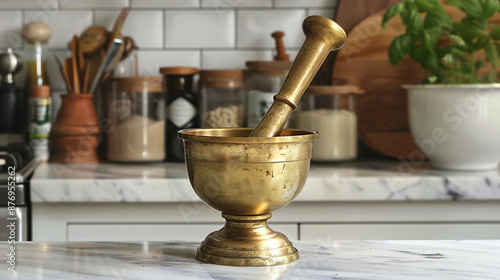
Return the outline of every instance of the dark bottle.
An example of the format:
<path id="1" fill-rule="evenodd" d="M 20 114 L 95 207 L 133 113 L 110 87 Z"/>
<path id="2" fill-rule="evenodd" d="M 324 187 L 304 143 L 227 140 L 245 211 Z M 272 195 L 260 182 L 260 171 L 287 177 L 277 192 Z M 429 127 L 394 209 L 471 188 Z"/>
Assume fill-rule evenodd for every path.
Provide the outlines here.
<path id="1" fill-rule="evenodd" d="M 177 136 L 177 131 L 181 129 L 200 127 L 199 122 L 199 97 L 193 90 L 194 75 L 198 73 L 198 69 L 191 67 L 165 67 L 160 69 L 160 73 L 164 75 L 166 86 L 166 135 L 165 139 L 166 151 L 166 157 L 167 161 L 184 161 L 183 143 Z"/>
<path id="2" fill-rule="evenodd" d="M 22 91 L 18 88 L 15 85 L 13 77 L 17 73 L 22 69 L 23 65 L 21 57 L 17 54 L 13 52 L 9 47 L 5 53 L 0 54 L 0 73 L 2 76 L 2 81 L 0 87 L 0 133 L 25 133 L 25 127 L 20 120 L 24 118 L 25 111 L 22 100 Z"/>

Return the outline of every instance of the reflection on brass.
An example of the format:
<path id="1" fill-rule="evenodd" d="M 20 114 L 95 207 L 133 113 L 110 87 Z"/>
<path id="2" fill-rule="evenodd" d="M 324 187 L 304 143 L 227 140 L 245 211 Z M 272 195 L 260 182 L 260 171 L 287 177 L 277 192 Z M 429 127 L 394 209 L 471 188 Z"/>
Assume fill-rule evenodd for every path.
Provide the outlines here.
<path id="1" fill-rule="evenodd" d="M 326 58 L 330 51 L 339 49 L 345 44 L 346 38 L 345 31 L 335 22 L 325 17 L 317 16 L 310 16 L 303 21 L 303 29 L 306 39 L 299 52 L 289 72 L 279 93 L 274 96 L 274 103 L 260 122 L 250 136 L 255 137 L 272 137 L 278 134 L 283 128 L 290 115 L 295 108 L 303 93 Z"/>
<path id="2" fill-rule="evenodd" d="M 308 174 L 313 142 L 318 136 L 317 132 L 290 130 L 283 130 L 280 136 L 268 138 L 248 137 L 252 129 L 248 128 L 227 128 L 223 129 L 189 129 L 179 131 L 178 135 L 184 142 L 185 158 L 190 182 L 197 195 L 207 204 L 223 213 L 226 223 L 221 230 L 211 233 L 202 244 L 196 254 L 197 259 L 207 262 L 224 265 L 247 266 L 265 266 L 289 263 L 298 259 L 298 253 L 286 236 L 269 228 L 267 222 L 272 212 L 287 205 L 300 193 Z"/>

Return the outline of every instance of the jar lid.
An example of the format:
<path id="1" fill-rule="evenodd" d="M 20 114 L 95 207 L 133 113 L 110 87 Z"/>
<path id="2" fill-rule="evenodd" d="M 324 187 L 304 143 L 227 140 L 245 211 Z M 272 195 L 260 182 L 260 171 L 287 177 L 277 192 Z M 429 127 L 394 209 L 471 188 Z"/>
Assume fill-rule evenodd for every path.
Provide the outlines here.
<path id="1" fill-rule="evenodd" d="M 360 87 L 356 85 L 310 85 L 307 89 L 305 93 L 305 94 L 328 95 L 353 94 L 363 94 L 364 90 L 360 89 Z"/>
<path id="2" fill-rule="evenodd" d="M 244 72 L 243 70 L 230 69 L 228 70 L 204 70 L 200 71 L 200 79 L 203 87 L 216 88 L 237 88 L 243 86 Z"/>
<path id="3" fill-rule="evenodd" d="M 105 84 L 106 91 L 112 90 L 122 92 L 162 92 L 162 86 L 163 76 L 135 76 L 133 77 L 112 77 L 108 78 Z"/>
<path id="4" fill-rule="evenodd" d="M 33 85 L 31 88 L 31 97 L 36 98 L 46 98 L 50 97 L 50 86 L 46 85 L 36 86 L 38 85 Z"/>
<path id="5" fill-rule="evenodd" d="M 168 75 L 194 75 L 198 73 L 199 71 L 199 69 L 194 67 L 190 67 L 179 66 L 175 67 L 163 67 L 159 69 L 159 71 L 161 74 Z"/>
<path id="6" fill-rule="evenodd" d="M 286 75 L 291 67 L 292 62 L 283 60 L 281 61 L 247 61 L 246 63 L 247 69 L 258 72 L 263 75 L 270 76 L 282 76 Z"/>

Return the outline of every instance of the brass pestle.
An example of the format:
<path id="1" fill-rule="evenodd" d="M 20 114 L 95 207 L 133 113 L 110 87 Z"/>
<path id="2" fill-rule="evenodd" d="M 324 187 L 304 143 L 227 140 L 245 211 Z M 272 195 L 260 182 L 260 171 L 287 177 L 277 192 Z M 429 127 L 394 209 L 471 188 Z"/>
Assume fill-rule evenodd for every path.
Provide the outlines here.
<path id="1" fill-rule="evenodd" d="M 317 16 L 308 16 L 303 23 L 303 29 L 306 39 L 298 53 L 286 78 L 278 94 L 274 96 L 274 102 L 260 122 L 252 132 L 249 137 L 273 137 L 280 134 L 286 123 L 290 115 L 296 108 L 297 104 L 304 92 L 323 63 L 330 51 L 336 50 L 342 48 L 346 41 L 346 33 L 337 23 L 325 17 Z"/>

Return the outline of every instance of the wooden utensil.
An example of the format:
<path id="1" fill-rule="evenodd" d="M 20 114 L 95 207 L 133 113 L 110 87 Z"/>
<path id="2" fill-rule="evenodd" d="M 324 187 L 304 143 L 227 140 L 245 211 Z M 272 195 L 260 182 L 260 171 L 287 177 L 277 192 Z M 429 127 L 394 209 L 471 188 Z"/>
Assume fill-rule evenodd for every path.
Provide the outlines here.
<path id="1" fill-rule="evenodd" d="M 79 76 L 78 57 L 77 47 L 78 43 L 78 38 L 75 34 L 71 43 L 71 50 L 72 56 L 71 60 L 73 84 L 72 83 L 73 91 L 76 94 L 80 94 L 80 80 Z"/>
<path id="2" fill-rule="evenodd" d="M 120 38 L 121 36 L 121 32 L 126 19 L 130 11 L 129 7 L 124 7 L 120 13 L 115 23 L 110 35 L 110 39 L 108 45 L 108 52 L 110 48 L 114 39 L 116 38 Z"/>
<path id="3" fill-rule="evenodd" d="M 71 84 L 64 66 L 59 57 L 54 54 L 54 57 L 57 63 L 61 74 L 64 80 L 66 87 L 68 91 L 68 93 L 73 91 L 72 90 Z"/>
<path id="4" fill-rule="evenodd" d="M 82 53 L 87 56 L 90 56 L 100 52 L 101 49 L 105 46 L 108 41 L 108 32 L 105 27 L 96 25 L 88 28 L 80 35 L 80 39 L 82 47 Z"/>
<path id="5" fill-rule="evenodd" d="M 74 93 L 73 84 L 73 78 L 72 63 L 72 59 L 70 58 L 66 58 L 63 65 L 63 71 L 65 75 L 68 79 L 68 86 L 69 94 L 73 94 Z"/>

